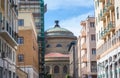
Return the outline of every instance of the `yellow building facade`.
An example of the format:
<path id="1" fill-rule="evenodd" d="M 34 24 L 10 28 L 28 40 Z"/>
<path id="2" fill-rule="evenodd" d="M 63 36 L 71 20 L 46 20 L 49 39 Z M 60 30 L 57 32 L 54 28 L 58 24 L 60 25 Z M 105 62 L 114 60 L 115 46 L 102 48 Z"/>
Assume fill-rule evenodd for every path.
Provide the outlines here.
<path id="1" fill-rule="evenodd" d="M 28 78 L 38 78 L 38 51 L 37 38 L 37 34 L 33 18 L 32 13 L 28 11 L 21 11 L 19 12 L 18 21 L 19 31 L 18 44 L 19 44 L 17 52 L 17 58 L 16 56 L 17 60 L 17 66 L 21 69 L 28 74 Z"/>

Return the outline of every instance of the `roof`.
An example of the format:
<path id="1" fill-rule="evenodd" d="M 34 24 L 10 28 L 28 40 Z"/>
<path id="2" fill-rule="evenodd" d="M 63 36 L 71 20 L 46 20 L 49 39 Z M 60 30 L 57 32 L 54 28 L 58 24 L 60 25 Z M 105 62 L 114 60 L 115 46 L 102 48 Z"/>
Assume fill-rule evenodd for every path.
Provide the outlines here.
<path id="1" fill-rule="evenodd" d="M 61 28 L 59 24 L 58 25 L 58 21 L 56 21 L 56 25 L 53 27 L 47 30 L 46 31 L 46 35 L 49 36 L 74 36 L 74 34 L 70 31 L 64 28 Z"/>
<path id="2" fill-rule="evenodd" d="M 55 28 L 51 28 L 46 31 L 47 32 L 55 32 L 59 31 L 60 33 L 60 31 L 65 32 L 70 32 L 70 31 L 64 28 L 58 27 L 53 27 Z"/>
<path id="3" fill-rule="evenodd" d="M 44 56 L 47 57 L 69 57 L 69 54 L 56 53 L 54 52 L 55 53 L 51 52 L 53 53 L 49 53 Z"/>

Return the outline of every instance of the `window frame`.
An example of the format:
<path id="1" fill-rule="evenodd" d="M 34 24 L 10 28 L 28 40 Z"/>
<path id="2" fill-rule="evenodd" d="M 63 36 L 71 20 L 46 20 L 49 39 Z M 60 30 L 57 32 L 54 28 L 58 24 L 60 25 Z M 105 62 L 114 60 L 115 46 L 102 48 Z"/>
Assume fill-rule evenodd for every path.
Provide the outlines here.
<path id="1" fill-rule="evenodd" d="M 90 27 L 93 28 L 95 27 L 95 22 L 90 22 Z"/>
<path id="2" fill-rule="evenodd" d="M 24 54 L 18 54 L 18 62 L 24 62 Z"/>
<path id="3" fill-rule="evenodd" d="M 61 44 L 57 44 L 56 47 L 62 47 L 62 45 Z"/>
<path id="4" fill-rule="evenodd" d="M 96 38 L 95 34 L 91 34 L 91 41 L 95 41 L 96 39 Z"/>
<path id="5" fill-rule="evenodd" d="M 119 19 L 119 7 L 116 7 L 117 19 Z"/>
<path id="6" fill-rule="evenodd" d="M 55 67 L 54 65 L 54 73 L 56 74 L 60 72 L 60 68 L 57 64 Z"/>
<path id="7" fill-rule="evenodd" d="M 92 55 L 96 55 L 96 48 L 92 48 Z"/>
<path id="8" fill-rule="evenodd" d="M 24 37 L 18 37 L 18 41 L 17 39 L 18 43 L 19 44 L 21 44 L 19 45 L 24 44 Z"/>
<path id="9" fill-rule="evenodd" d="M 18 19 L 18 26 L 24 26 L 24 19 Z"/>

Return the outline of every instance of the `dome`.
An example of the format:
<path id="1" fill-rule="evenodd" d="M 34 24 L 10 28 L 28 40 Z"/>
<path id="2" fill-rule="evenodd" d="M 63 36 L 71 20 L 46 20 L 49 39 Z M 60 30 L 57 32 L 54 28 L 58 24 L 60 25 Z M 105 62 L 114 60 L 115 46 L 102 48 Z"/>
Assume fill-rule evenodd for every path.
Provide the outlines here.
<path id="1" fill-rule="evenodd" d="M 72 32 L 64 28 L 62 28 L 58 25 L 59 21 L 55 21 L 56 25 L 52 28 L 51 28 L 46 31 L 46 36 L 74 36 Z"/>

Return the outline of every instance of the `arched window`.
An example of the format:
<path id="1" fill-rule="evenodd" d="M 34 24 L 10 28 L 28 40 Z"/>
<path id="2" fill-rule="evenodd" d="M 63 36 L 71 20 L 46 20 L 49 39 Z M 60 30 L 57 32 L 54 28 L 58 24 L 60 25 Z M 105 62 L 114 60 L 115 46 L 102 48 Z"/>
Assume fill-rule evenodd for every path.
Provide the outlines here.
<path id="1" fill-rule="evenodd" d="M 62 47 L 62 45 L 61 44 L 57 44 L 56 47 Z"/>
<path id="2" fill-rule="evenodd" d="M 54 68 L 54 73 L 59 73 L 59 66 L 56 65 Z"/>
<path id="3" fill-rule="evenodd" d="M 46 73 L 50 73 L 50 67 L 48 66 L 46 66 Z"/>
<path id="4" fill-rule="evenodd" d="M 67 69 L 68 71 L 66 64 L 63 68 L 63 73 L 67 73 Z"/>
<path id="5" fill-rule="evenodd" d="M 50 46 L 50 44 L 49 44 L 45 47 L 49 48 Z"/>

